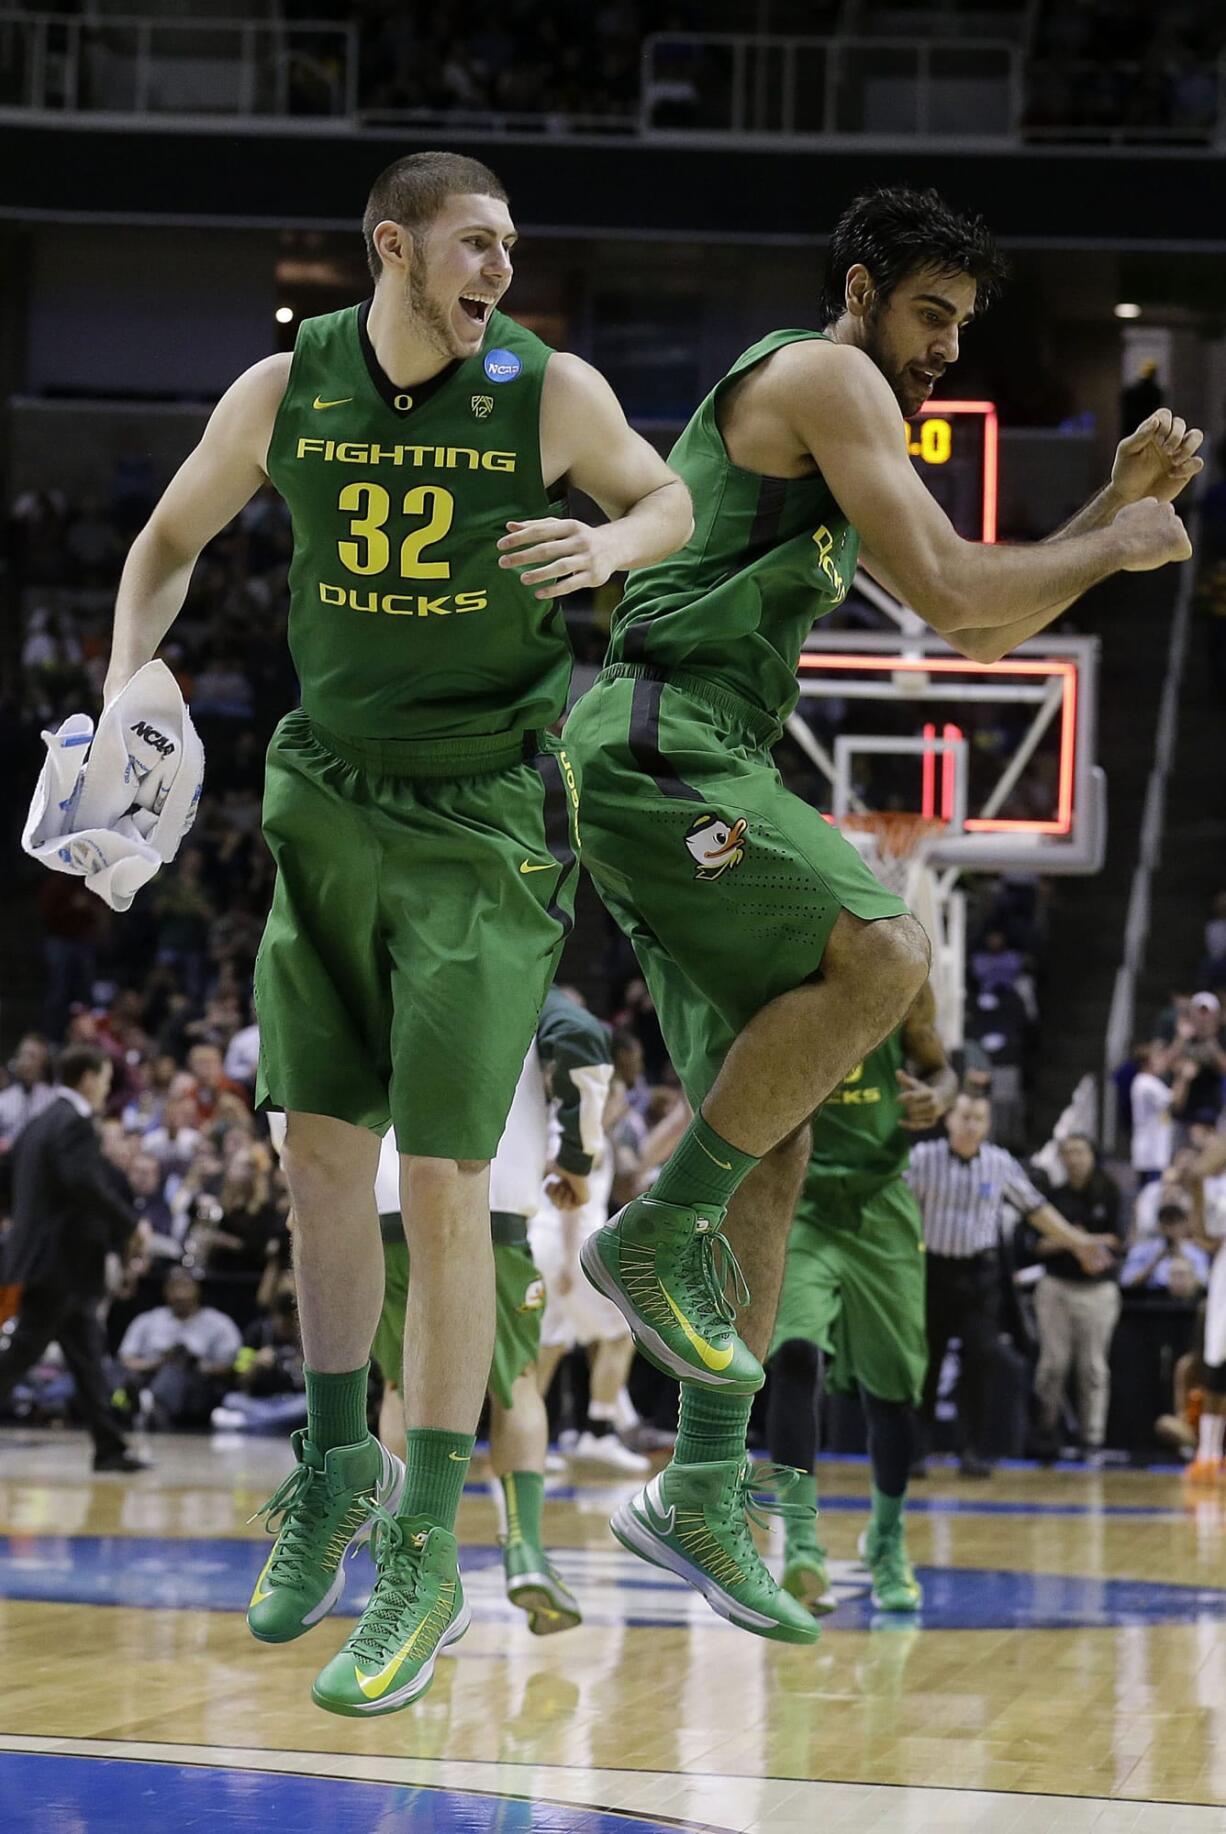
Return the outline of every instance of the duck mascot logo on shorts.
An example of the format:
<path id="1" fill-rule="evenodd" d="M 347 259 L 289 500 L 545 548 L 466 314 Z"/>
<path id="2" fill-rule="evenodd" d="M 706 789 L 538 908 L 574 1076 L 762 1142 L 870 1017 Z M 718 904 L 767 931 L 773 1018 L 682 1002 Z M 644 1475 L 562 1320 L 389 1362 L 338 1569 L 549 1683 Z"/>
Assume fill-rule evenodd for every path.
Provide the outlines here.
<path id="1" fill-rule="evenodd" d="M 686 848 L 696 863 L 695 879 L 702 881 L 716 880 L 743 859 L 745 850 L 742 844 L 747 825 L 744 819 L 729 823 L 714 813 L 704 813 L 691 824 L 685 839 Z"/>

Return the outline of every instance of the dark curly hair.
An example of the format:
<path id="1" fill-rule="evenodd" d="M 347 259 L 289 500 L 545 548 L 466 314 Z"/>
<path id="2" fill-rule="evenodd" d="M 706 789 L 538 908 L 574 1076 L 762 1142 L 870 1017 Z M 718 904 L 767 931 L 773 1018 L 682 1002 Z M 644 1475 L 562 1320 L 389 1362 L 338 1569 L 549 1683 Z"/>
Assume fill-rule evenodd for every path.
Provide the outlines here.
<path id="1" fill-rule="evenodd" d="M 833 323 L 845 310 L 846 279 L 851 267 L 861 263 L 871 274 L 878 300 L 884 303 L 902 280 L 911 274 L 928 268 L 944 275 L 963 273 L 976 280 L 978 312 L 984 310 L 998 294 L 1007 276 L 1007 264 L 982 218 L 955 213 L 936 190 L 887 187 L 860 194 L 842 214 L 832 233 L 821 303 L 823 326 Z"/>

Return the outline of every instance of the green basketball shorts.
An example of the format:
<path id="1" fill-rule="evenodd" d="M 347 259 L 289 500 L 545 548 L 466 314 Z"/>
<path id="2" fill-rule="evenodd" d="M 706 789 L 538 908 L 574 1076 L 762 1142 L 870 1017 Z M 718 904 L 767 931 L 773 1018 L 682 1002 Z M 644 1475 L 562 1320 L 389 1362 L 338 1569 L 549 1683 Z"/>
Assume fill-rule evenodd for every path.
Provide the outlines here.
<path id="1" fill-rule="evenodd" d="M 570 921 L 577 873 L 577 786 L 567 755 L 551 738 L 528 759 L 524 739 L 464 742 L 436 766 L 449 775 L 427 775 L 422 746 L 403 741 L 355 742 L 324 733 L 299 710 L 281 721 L 268 751 L 263 828 L 277 871 L 272 907 L 255 966 L 255 998 L 260 1034 L 258 1105 L 327 1115 L 383 1134 L 391 1122 L 400 1152 L 464 1160 L 493 1159 Z"/>
<path id="2" fill-rule="evenodd" d="M 670 1056 L 695 1108 L 713 1083 L 732 1040 L 764 1005 L 817 975 L 829 933 L 842 909 L 867 920 L 905 915 L 908 907 L 873 876 L 849 842 L 810 805 L 786 790 L 767 747 L 780 736 L 777 722 L 700 677 L 621 664 L 604 670 L 570 715 L 563 740 L 584 785 L 580 822 L 584 862 L 609 910 L 631 942 L 650 989 Z"/>
<path id="3" fill-rule="evenodd" d="M 789 1237 L 784 1279 L 770 1354 L 797 1337 L 817 1344 L 829 1357 L 827 1376 L 831 1389 L 851 1393 L 859 1384 L 881 1400 L 919 1404 L 927 1365 L 925 1314 L 925 1269 L 922 1220 L 914 1195 L 902 1177 L 865 1191 L 863 1178 L 808 1178 Z"/>
<path id="4" fill-rule="evenodd" d="M 494 1352 L 488 1387 L 490 1392 L 505 1409 L 511 1406 L 511 1389 L 517 1379 L 536 1364 L 539 1353 L 541 1320 L 545 1303 L 545 1284 L 525 1242 L 494 1239 L 496 1302 L 496 1327 Z M 410 1274 L 410 1257 L 406 1241 L 384 1242 L 385 1274 L 384 1301 L 371 1353 L 386 1383 L 399 1389 L 402 1379 L 404 1333 Z M 526 1231 L 523 1219 L 516 1219 Z"/>

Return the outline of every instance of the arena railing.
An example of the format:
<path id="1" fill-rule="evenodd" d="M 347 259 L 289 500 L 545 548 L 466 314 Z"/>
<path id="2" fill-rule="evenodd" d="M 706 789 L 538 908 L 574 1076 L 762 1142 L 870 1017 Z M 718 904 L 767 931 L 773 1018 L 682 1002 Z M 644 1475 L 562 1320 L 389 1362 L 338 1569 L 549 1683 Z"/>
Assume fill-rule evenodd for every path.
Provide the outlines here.
<path id="1" fill-rule="evenodd" d="M 749 33 L 654 33 L 645 40 L 642 53 L 641 124 L 644 134 L 767 136 L 800 139 L 831 136 L 1018 140 L 1024 107 L 1024 58 L 1017 44 L 1002 39 L 761 36 Z"/>
<path id="2" fill-rule="evenodd" d="M 30 11 L 0 12 L 0 108 L 59 115 L 171 115 L 183 117 L 353 117 L 358 107 L 359 40 L 357 26 L 343 21 L 285 21 L 122 15 L 78 17 Z"/>

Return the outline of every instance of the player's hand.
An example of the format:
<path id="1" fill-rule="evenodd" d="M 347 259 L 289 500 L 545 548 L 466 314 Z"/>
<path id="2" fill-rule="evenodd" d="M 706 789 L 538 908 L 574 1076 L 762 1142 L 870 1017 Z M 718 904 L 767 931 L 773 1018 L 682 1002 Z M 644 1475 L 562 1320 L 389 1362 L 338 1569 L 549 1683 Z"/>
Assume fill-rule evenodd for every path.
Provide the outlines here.
<path id="1" fill-rule="evenodd" d="M 1170 503 L 1203 468 L 1203 460 L 1195 455 L 1205 436 L 1200 429 L 1187 427 L 1185 422 L 1165 407 L 1151 415 L 1128 437 L 1119 444 L 1112 470 L 1111 483 L 1117 494 L 1128 504 L 1150 498 Z"/>
<path id="2" fill-rule="evenodd" d="M 508 533 L 497 542 L 500 569 L 519 569 L 524 585 L 536 588 L 534 595 L 539 600 L 551 600 L 581 589 L 602 586 L 615 569 L 615 559 L 606 524 L 596 528 L 572 518 L 547 518 L 526 522 L 508 521 Z"/>
<path id="3" fill-rule="evenodd" d="M 901 1069 L 896 1072 L 903 1114 L 900 1124 L 907 1131 L 924 1131 L 936 1124 L 945 1112 L 945 1105 L 934 1088 Z"/>
<path id="4" fill-rule="evenodd" d="M 1169 502 L 1161 502 L 1151 497 L 1129 504 L 1118 513 L 1112 525 L 1113 530 L 1124 539 L 1123 570 L 1135 572 L 1155 570 L 1168 563 L 1184 561 L 1191 557 L 1192 547 L 1186 531 Z"/>
<path id="5" fill-rule="evenodd" d="M 545 1193 L 559 1210 L 567 1211 L 580 1209 L 587 1202 L 590 1195 L 590 1183 L 588 1177 L 560 1168 L 555 1162 L 547 1168 Z"/>

